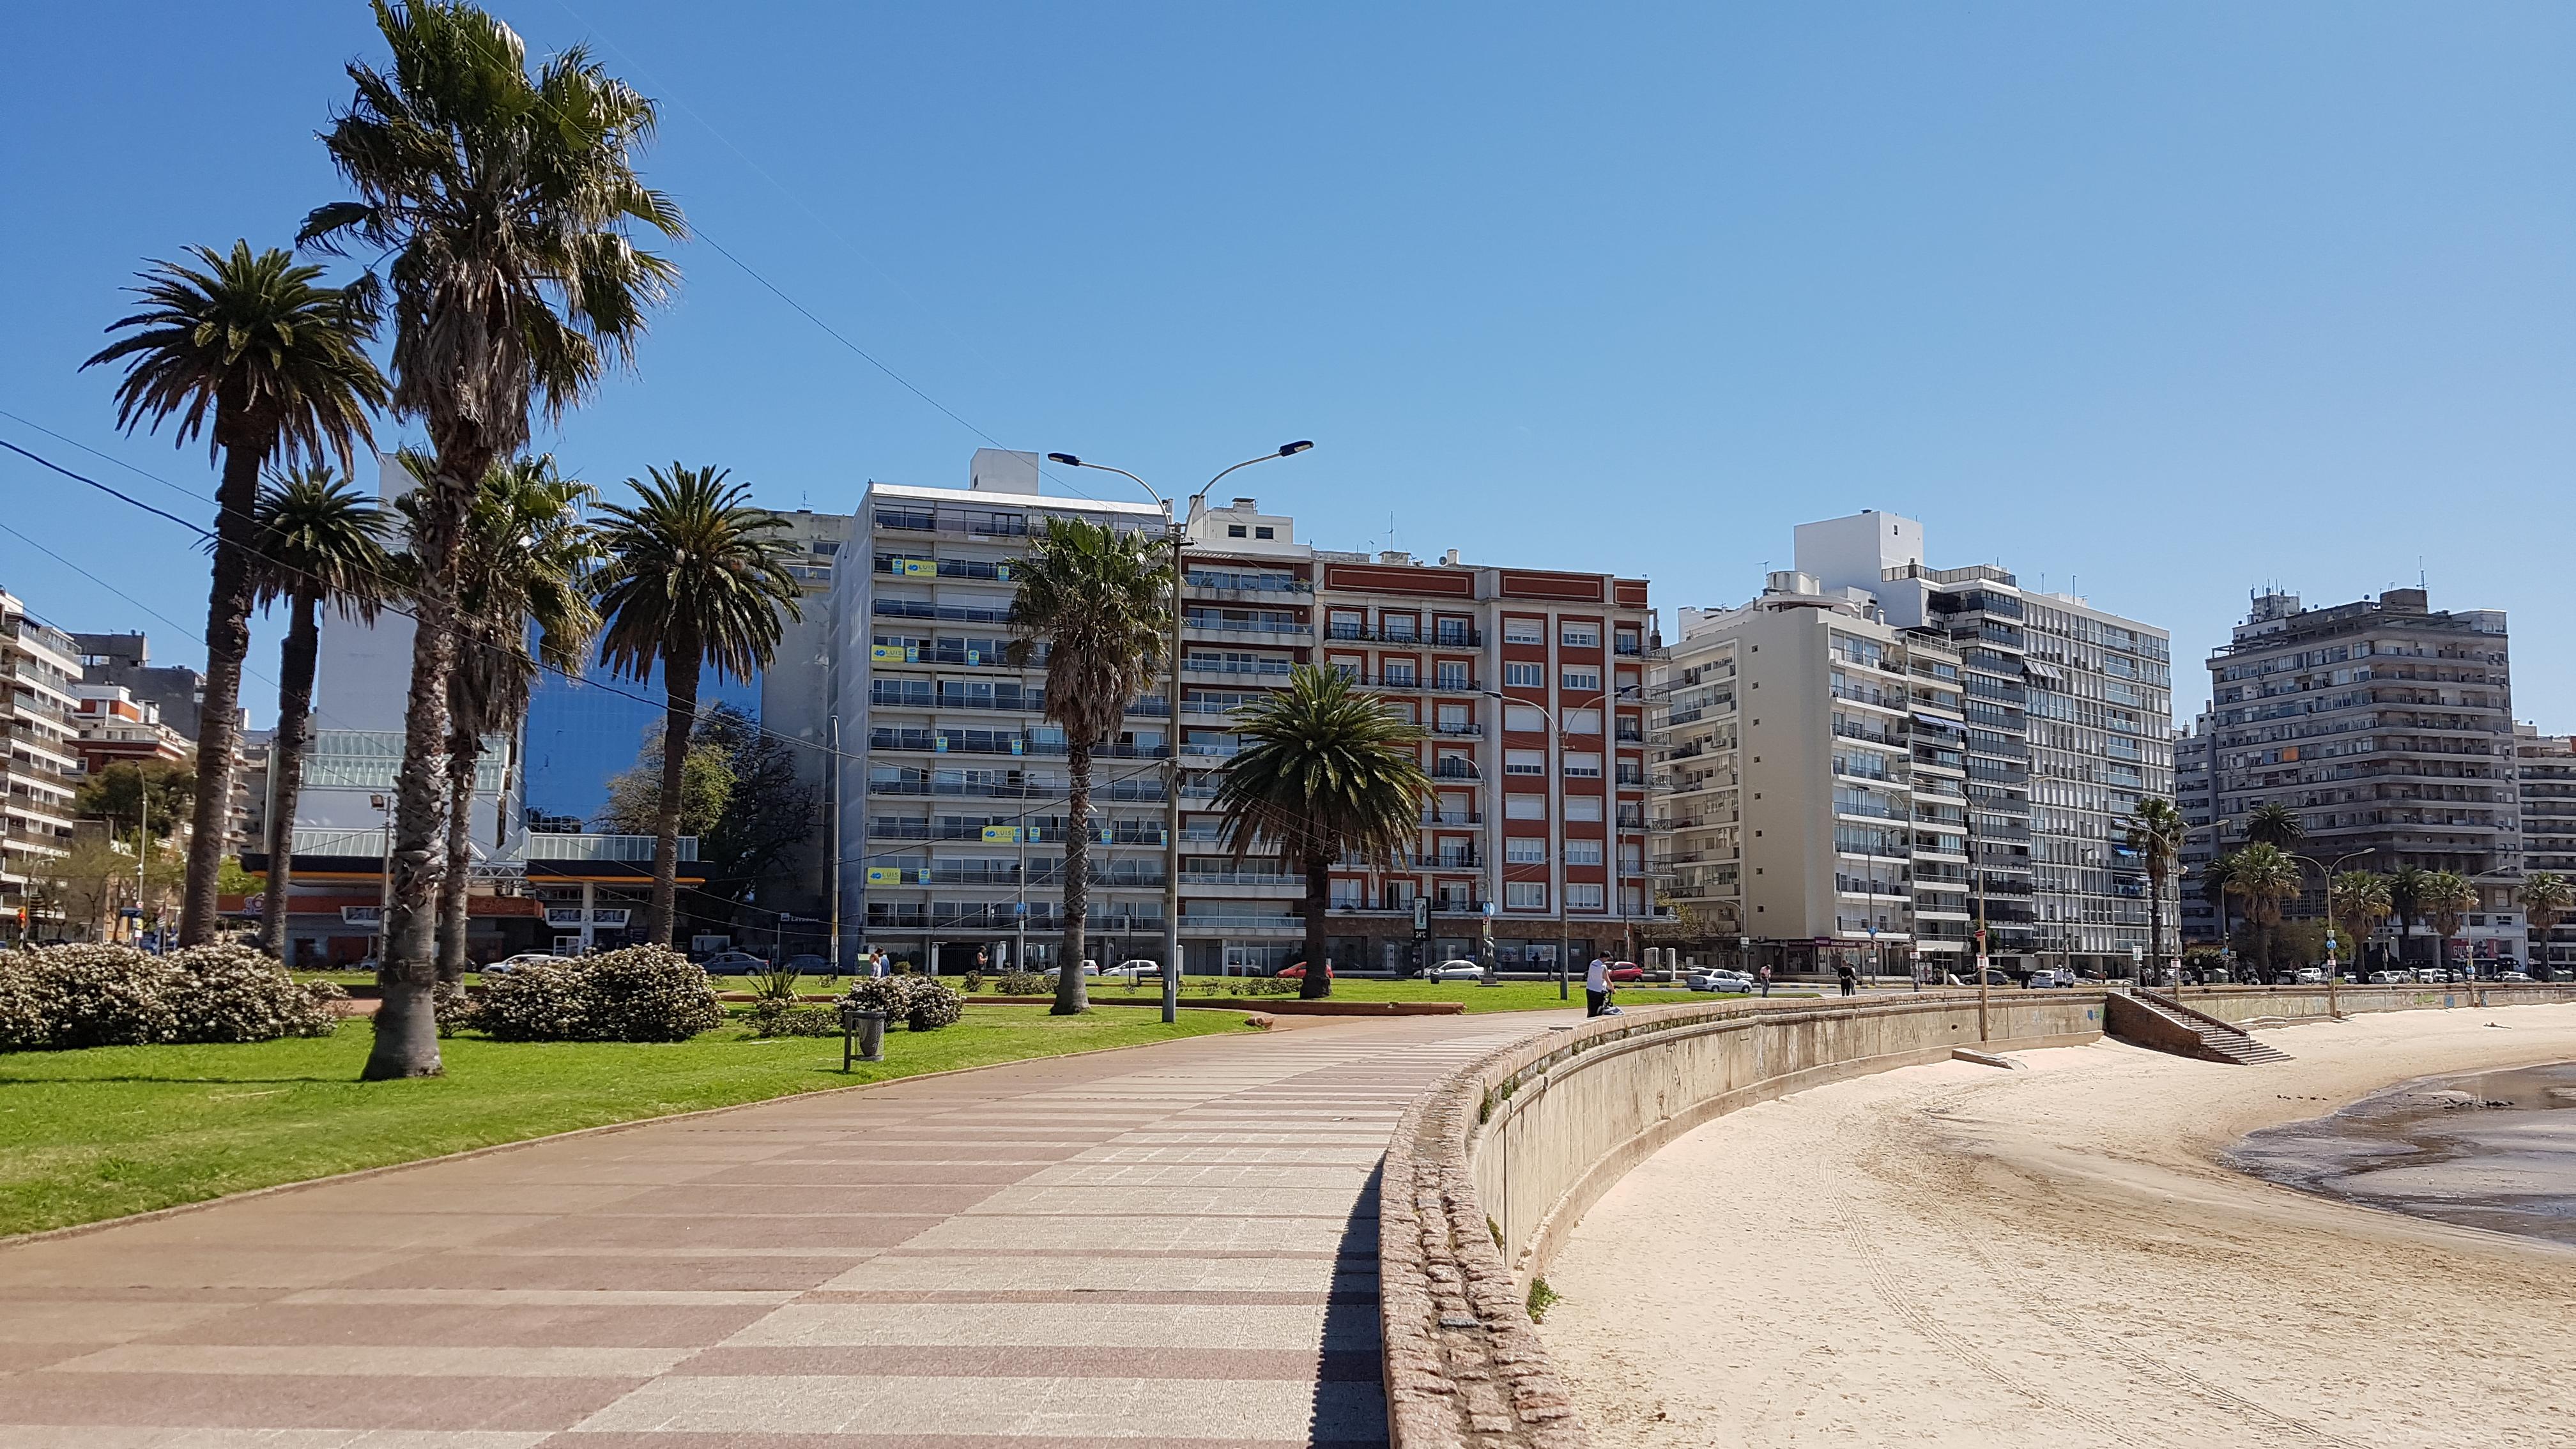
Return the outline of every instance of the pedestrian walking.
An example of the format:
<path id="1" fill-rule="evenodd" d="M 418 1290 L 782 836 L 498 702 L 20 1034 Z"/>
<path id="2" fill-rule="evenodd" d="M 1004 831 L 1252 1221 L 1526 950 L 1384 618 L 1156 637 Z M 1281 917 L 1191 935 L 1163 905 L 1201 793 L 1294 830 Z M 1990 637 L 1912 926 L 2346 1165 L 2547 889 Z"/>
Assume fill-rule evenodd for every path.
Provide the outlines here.
<path id="1" fill-rule="evenodd" d="M 1767 998 L 1770 994 L 1773 973 L 1770 964 L 1764 964 L 1759 969 L 1759 979 L 1762 996 Z"/>
<path id="2" fill-rule="evenodd" d="M 1855 980 L 1856 974 L 1853 967 L 1847 962 L 1841 962 L 1835 967 L 1842 995 L 1847 997 L 1855 995 Z"/>
<path id="3" fill-rule="evenodd" d="M 1608 1005 L 1611 994 L 1608 961 L 1597 954 L 1588 965 L 1585 978 L 1585 987 L 1587 999 L 1587 1017 L 1597 1017 L 1603 1015 Z"/>

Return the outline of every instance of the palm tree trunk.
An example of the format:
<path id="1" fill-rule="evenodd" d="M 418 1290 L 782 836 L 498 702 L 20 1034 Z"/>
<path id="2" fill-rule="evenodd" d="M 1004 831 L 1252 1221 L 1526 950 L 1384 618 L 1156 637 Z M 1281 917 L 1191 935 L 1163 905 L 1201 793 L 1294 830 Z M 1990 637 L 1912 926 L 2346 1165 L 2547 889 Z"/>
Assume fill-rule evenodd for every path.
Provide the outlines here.
<path id="1" fill-rule="evenodd" d="M 240 737 L 240 683 L 250 641 L 249 620 L 253 599 L 250 558 L 259 473 L 269 441 L 263 438 L 256 446 L 237 439 L 226 447 L 221 477 L 206 636 L 208 659 L 204 696 L 199 710 L 197 784 L 180 923 L 180 944 L 195 945 L 211 940 L 216 921 L 216 890 L 230 815 Z"/>
<path id="2" fill-rule="evenodd" d="M 672 639 L 663 656 L 666 697 L 661 785 L 657 804 L 653 886 L 648 921 L 648 940 L 667 946 L 672 942 L 676 911 L 677 845 L 682 809 L 686 762 L 696 713 L 701 655 L 695 639 Z"/>
<path id="3" fill-rule="evenodd" d="M 448 816 L 446 840 L 446 864 L 439 897 L 438 976 L 441 983 L 459 983 L 468 966 L 469 897 L 471 878 L 471 839 L 474 784 L 480 753 L 480 740 L 469 728 L 452 730 L 447 766 Z"/>
<path id="4" fill-rule="evenodd" d="M 1327 936 L 1330 889 L 1331 857 L 1310 853 L 1303 862 L 1305 881 L 1304 923 L 1304 974 L 1299 995 L 1301 999 L 1318 999 L 1330 995 Z"/>
<path id="5" fill-rule="evenodd" d="M 2150 944 L 2148 961 L 2139 973 L 2139 986 L 2161 982 L 2161 974 L 2164 968 L 2162 907 L 2165 887 L 2164 870 L 2159 867 L 2149 870 L 2151 892 L 2150 907 Z"/>
<path id="6" fill-rule="evenodd" d="M 270 764 L 273 788 L 269 816 L 268 869 L 264 888 L 261 933 L 263 949 L 288 965 L 287 919 L 292 881 L 294 823 L 298 812 L 304 757 L 310 739 L 312 694 L 318 654 L 318 596 L 299 592 L 291 600 L 289 629 L 281 650 L 278 724 Z"/>
<path id="7" fill-rule="evenodd" d="M 1089 825 L 1088 819 L 1092 785 L 1092 741 L 1072 737 L 1068 731 L 1068 815 L 1062 895 L 1064 918 L 1056 995 L 1050 1014 L 1067 1015 L 1087 1011 L 1087 984 L 1081 970 L 1087 951 Z"/>
<path id="8" fill-rule="evenodd" d="M 378 974 L 383 997 L 375 1019 L 374 1045 L 362 1075 L 366 1081 L 442 1074 L 435 1015 L 437 897 L 446 862 L 444 843 L 448 818 L 444 768 L 448 729 L 448 689 L 456 658 L 455 562 L 463 517 L 477 483 L 491 462 L 490 450 L 458 439 L 439 439 L 439 466 L 415 519 L 411 548 L 420 570 L 414 590 L 415 642 L 405 719 L 405 755 L 398 779 L 389 907 L 384 924 L 386 956 Z"/>

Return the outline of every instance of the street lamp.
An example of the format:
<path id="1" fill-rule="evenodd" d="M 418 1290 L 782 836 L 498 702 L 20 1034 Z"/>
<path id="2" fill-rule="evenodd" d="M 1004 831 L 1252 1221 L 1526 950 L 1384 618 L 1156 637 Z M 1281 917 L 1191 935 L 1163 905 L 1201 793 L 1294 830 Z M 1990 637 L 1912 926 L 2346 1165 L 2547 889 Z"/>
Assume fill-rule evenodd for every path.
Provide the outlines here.
<path id="1" fill-rule="evenodd" d="M 2291 858 L 2303 864 L 2316 866 L 2320 872 L 2326 928 L 2327 954 L 2325 973 L 2329 999 L 2329 1017 L 2340 1020 L 2338 985 L 2339 972 L 2334 949 L 2334 877 L 2348 862 L 2368 858 L 2376 853 L 2372 850 L 2362 850 L 2337 857 L 2331 865 L 2312 857 L 2291 853 Z M 2362 942 L 2355 942 L 2357 959 L 2361 956 Z"/>
<path id="2" fill-rule="evenodd" d="M 1130 479 L 1163 507 L 1166 523 L 1166 540 L 1171 550 L 1171 627 L 1167 693 L 1168 722 L 1163 776 L 1166 810 L 1166 879 L 1164 893 L 1165 959 L 1163 973 L 1162 1021 L 1169 1025 L 1176 1020 L 1180 967 L 1180 781 L 1183 553 L 1189 510 L 1199 504 L 1218 481 L 1240 468 L 1309 451 L 1314 445 L 1311 440 L 1299 440 L 1226 468 L 1212 477 L 1180 507 L 1132 472 L 1060 452 L 1048 453 L 1048 460 L 1070 467 L 1108 471 Z M 1310 972 L 1322 964 L 1309 962 Z"/>

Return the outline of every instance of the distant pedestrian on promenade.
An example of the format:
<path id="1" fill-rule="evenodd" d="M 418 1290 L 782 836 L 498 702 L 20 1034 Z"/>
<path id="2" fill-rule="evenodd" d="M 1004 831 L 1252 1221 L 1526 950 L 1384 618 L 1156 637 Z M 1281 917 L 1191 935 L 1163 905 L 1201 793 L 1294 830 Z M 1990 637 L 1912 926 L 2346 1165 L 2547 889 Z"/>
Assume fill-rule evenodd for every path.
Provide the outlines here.
<path id="1" fill-rule="evenodd" d="M 1597 954 L 1588 965 L 1585 980 L 1587 1000 L 1587 1017 L 1600 1017 L 1607 1007 L 1611 993 L 1608 961 Z"/>
<path id="2" fill-rule="evenodd" d="M 1855 994 L 1855 971 L 1848 962 L 1837 963 L 1836 972 L 1842 995 L 1847 997 Z"/>
<path id="3" fill-rule="evenodd" d="M 1761 995 L 1767 998 L 1770 993 L 1772 982 L 1772 967 L 1766 963 L 1759 968 L 1759 979 L 1761 990 Z"/>

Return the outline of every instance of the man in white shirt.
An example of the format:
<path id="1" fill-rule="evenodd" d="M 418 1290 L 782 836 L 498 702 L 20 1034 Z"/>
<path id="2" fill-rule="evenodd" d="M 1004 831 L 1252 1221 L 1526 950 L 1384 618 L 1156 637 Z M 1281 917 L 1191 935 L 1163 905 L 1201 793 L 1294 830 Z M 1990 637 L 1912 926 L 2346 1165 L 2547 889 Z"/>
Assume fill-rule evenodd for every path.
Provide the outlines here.
<path id="1" fill-rule="evenodd" d="M 1597 954 L 1588 964 L 1585 980 L 1588 1017 L 1597 1017 L 1603 1014 L 1608 1004 L 1611 993 L 1608 961 Z"/>

